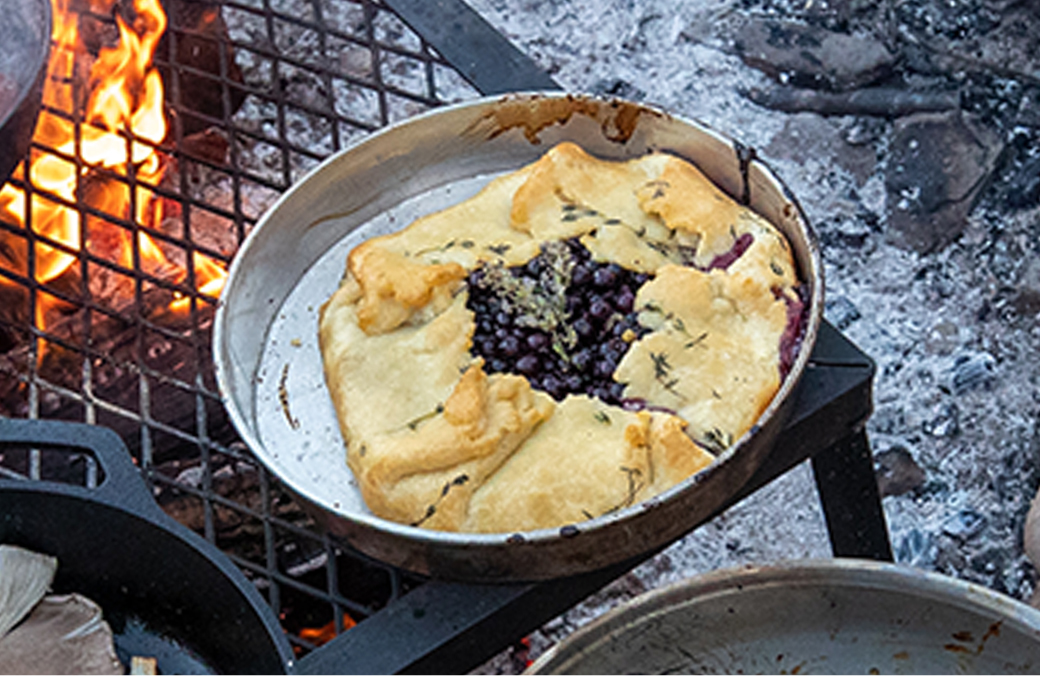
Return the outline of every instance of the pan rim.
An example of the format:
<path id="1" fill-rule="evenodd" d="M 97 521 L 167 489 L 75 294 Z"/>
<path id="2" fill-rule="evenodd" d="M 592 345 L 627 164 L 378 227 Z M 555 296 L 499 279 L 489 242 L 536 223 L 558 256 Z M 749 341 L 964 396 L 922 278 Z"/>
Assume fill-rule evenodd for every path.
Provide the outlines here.
<path id="1" fill-rule="evenodd" d="M 34 51 L 32 63 L 25 71 L 32 75 L 21 82 L 16 95 L 7 111 L 0 113 L 0 127 L 6 125 L 11 118 L 17 114 L 42 78 L 46 76 L 51 46 L 51 34 L 53 30 L 53 14 L 51 4 L 48 0 L 34 0 L 35 4 L 42 10 L 43 25 L 45 29 L 39 48 Z"/>
<path id="2" fill-rule="evenodd" d="M 900 563 L 853 558 L 836 558 L 824 559 L 798 558 L 758 564 L 748 564 L 709 571 L 669 583 L 639 595 L 601 614 L 543 653 L 524 673 L 529 674 L 560 673 L 554 670 L 568 664 L 586 650 L 614 637 L 619 629 L 651 621 L 663 613 L 702 603 L 712 604 L 735 594 L 752 595 L 775 588 L 788 589 L 825 590 L 831 588 L 877 590 L 897 593 L 950 605 L 975 613 L 988 612 L 1002 621 L 1011 620 L 1020 628 L 1033 633 L 1040 644 L 1040 610 L 977 583 Z"/>

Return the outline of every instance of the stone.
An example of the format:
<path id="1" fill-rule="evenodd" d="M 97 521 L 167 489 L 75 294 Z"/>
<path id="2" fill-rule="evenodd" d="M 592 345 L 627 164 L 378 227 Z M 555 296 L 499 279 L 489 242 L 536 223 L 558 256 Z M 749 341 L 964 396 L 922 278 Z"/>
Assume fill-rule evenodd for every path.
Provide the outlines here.
<path id="1" fill-rule="evenodd" d="M 821 27 L 793 21 L 751 17 L 735 30 L 734 48 L 746 64 L 764 72 L 781 83 L 804 87 L 842 91 L 860 88 L 878 81 L 890 73 L 897 58 L 877 37 L 866 34 L 850 34 L 834 32 Z"/>
<path id="2" fill-rule="evenodd" d="M 932 437 L 943 438 L 949 438 L 957 436 L 960 432 L 959 419 L 960 418 L 959 407 L 953 403 L 940 403 L 934 410 L 934 415 L 923 423 L 922 427 L 924 432 Z"/>
<path id="3" fill-rule="evenodd" d="M 1040 259 L 1030 258 L 1022 271 L 1011 302 L 1020 315 L 1029 316 L 1040 313 Z"/>
<path id="4" fill-rule="evenodd" d="M 993 169 L 1003 144 L 993 131 L 973 124 L 959 112 L 944 113 L 924 113 L 900 119 L 895 122 L 890 145 L 890 156 L 885 177 L 888 220 L 887 240 L 896 246 L 921 253 L 929 253 L 945 247 L 963 232 L 976 195 Z"/>
<path id="5" fill-rule="evenodd" d="M 851 174 L 859 187 L 875 172 L 877 162 L 874 148 L 868 145 L 854 145 L 846 142 L 841 124 L 813 113 L 799 113 L 788 117 L 783 127 L 763 149 L 762 154 L 766 158 L 789 159 L 802 162 L 809 156 L 837 166 Z"/>
<path id="6" fill-rule="evenodd" d="M 1032 500 L 1026 519 L 1023 531 L 1024 549 L 1027 556 L 1036 568 L 1040 569 L 1040 492 Z"/>
<path id="7" fill-rule="evenodd" d="M 942 532 L 962 542 L 966 542 L 981 533 L 987 524 L 986 518 L 977 511 L 970 509 L 962 509 L 954 514 L 945 521 L 942 527 Z"/>
<path id="8" fill-rule="evenodd" d="M 996 359 L 988 353 L 966 352 L 955 357 L 950 373 L 951 388 L 954 394 L 959 395 L 980 388 L 990 388 L 995 378 Z"/>
<path id="9" fill-rule="evenodd" d="M 914 528 L 901 538 L 895 548 L 894 554 L 897 562 L 915 567 L 927 569 L 933 568 L 939 554 L 939 548 L 933 536 L 918 529 Z"/>
<path id="10" fill-rule="evenodd" d="M 903 495 L 921 487 L 925 481 L 925 472 L 916 462 L 908 450 L 900 445 L 874 455 L 875 469 L 879 492 L 882 497 Z"/>
<path id="11" fill-rule="evenodd" d="M 836 295 L 826 299 L 825 304 L 825 317 L 837 328 L 842 331 L 846 329 L 853 323 L 861 318 L 861 314 L 859 310 L 847 296 L 841 295 Z"/>
<path id="12" fill-rule="evenodd" d="M 646 94 L 643 90 L 631 83 L 623 79 L 617 78 L 610 79 L 601 79 L 594 83 L 592 87 L 592 93 L 603 96 L 616 97 L 634 101 L 641 101 L 645 99 Z"/>
<path id="13" fill-rule="evenodd" d="M 954 322 L 945 319 L 941 319 L 933 325 L 928 332 L 925 339 L 925 349 L 929 354 L 940 355 L 948 355 L 957 347 L 961 339 L 960 334 L 960 327 Z"/>

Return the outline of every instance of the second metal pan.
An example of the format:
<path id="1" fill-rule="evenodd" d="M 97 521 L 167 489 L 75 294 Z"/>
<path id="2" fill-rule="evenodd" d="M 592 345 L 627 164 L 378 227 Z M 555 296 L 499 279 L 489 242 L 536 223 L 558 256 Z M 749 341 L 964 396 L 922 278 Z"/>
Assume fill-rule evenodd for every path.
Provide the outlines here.
<path id="1" fill-rule="evenodd" d="M 218 382 L 233 424 L 259 459 L 309 506 L 320 524 L 375 558 L 417 572 L 456 579 L 498 581 L 546 579 L 588 571 L 647 552 L 674 539 L 708 517 L 741 487 L 766 457 L 790 407 L 792 393 L 807 364 L 821 318 L 823 288 L 818 244 L 798 205 L 779 180 L 744 147 L 702 125 L 635 103 L 553 93 L 489 98 L 440 109 L 387 128 L 326 161 L 286 193 L 261 220 L 235 258 L 216 318 L 214 340 Z M 347 465 L 333 407 L 325 388 L 317 337 L 318 310 L 339 284 L 348 250 L 365 238 L 402 228 L 418 217 L 468 198 L 495 176 L 524 166 L 564 139 L 574 142 L 601 158 L 628 159 L 653 151 L 668 151 L 692 161 L 721 188 L 774 223 L 791 241 L 800 273 L 808 288 L 807 324 L 803 346 L 787 378 L 757 424 L 705 470 L 655 498 L 611 514 L 562 528 L 520 533 L 474 534 L 431 531 L 390 522 L 372 515 L 364 505 Z"/>
<path id="2" fill-rule="evenodd" d="M 15 167 L 24 157 L 32 136 L 40 106 L 50 47 L 50 37 L 52 18 L 49 0 L 14 0 L 4 4 L 5 16 L 0 25 L 0 183 L 5 182 Z"/>

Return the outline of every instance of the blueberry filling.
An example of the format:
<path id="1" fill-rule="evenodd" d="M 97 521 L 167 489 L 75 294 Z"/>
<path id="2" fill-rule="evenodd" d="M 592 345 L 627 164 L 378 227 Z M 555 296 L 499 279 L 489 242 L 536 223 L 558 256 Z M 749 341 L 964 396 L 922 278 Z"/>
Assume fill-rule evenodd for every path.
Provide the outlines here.
<path id="1" fill-rule="evenodd" d="M 648 408 L 644 400 L 623 398 L 625 384 L 614 381 L 612 375 L 631 344 L 650 331 L 639 324 L 634 306 L 637 290 L 652 276 L 626 269 L 614 263 L 596 263 L 577 238 L 544 244 L 539 254 L 522 266 L 482 265 L 467 276 L 469 295 L 466 306 L 477 316 L 471 353 L 484 358 L 486 372 L 519 374 L 528 378 L 532 386 L 561 401 L 568 393 L 585 394 L 630 410 Z M 789 373 L 801 345 L 805 329 L 806 287 L 797 285 L 795 300 L 774 289 L 774 295 L 787 303 L 787 325 L 781 338 L 779 370 L 782 378 Z M 746 233 L 735 239 L 732 249 L 716 257 L 706 269 L 727 269 L 750 247 L 754 237 Z M 682 259 L 685 264 L 694 267 L 691 253 Z"/>
<path id="2" fill-rule="evenodd" d="M 613 381 L 612 375 L 631 344 L 649 331 L 638 323 L 634 306 L 636 291 L 651 277 L 613 264 L 595 262 L 577 239 L 544 244 L 539 254 L 522 266 L 483 265 L 468 276 L 469 297 L 466 306 L 477 316 L 471 352 L 484 358 L 488 373 L 503 372 L 526 376 L 533 386 L 560 401 L 568 394 L 586 394 L 610 404 L 622 405 L 625 384 Z"/>

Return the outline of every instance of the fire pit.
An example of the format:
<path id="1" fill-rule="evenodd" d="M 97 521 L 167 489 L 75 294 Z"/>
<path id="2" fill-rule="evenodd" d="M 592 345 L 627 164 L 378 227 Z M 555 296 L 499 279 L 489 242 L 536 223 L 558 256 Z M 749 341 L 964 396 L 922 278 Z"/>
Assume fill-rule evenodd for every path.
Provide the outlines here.
<path id="1" fill-rule="evenodd" d="M 513 88 L 547 88 L 551 81 L 462 4 L 448 3 L 458 28 L 447 42 L 446 21 L 421 2 L 332 2 L 293 7 L 288 2 L 244 1 L 147 3 L 62 3 L 59 29 L 78 27 L 77 41 L 65 43 L 58 32 L 38 132 L 25 161 L 0 197 L 0 416 L 81 421 L 111 427 L 123 438 L 162 508 L 228 553 L 276 608 L 295 648 L 304 652 L 357 622 L 342 638 L 361 671 L 466 670 L 631 567 L 632 561 L 569 581 L 492 588 L 425 581 L 369 560 L 314 529 L 308 518 L 234 437 L 215 387 L 210 350 L 210 323 L 225 268 L 260 213 L 307 170 L 357 136 L 440 103 Z M 813 455 L 837 554 L 890 557 L 862 424 L 870 412 L 871 361 L 825 324 L 793 414 L 772 456 L 734 501 Z M 98 470 L 89 456 L 0 449 L 0 472 L 7 476 L 93 484 Z M 112 118 L 104 93 L 115 80 L 126 105 Z M 116 58 L 133 42 L 153 59 Z"/>

